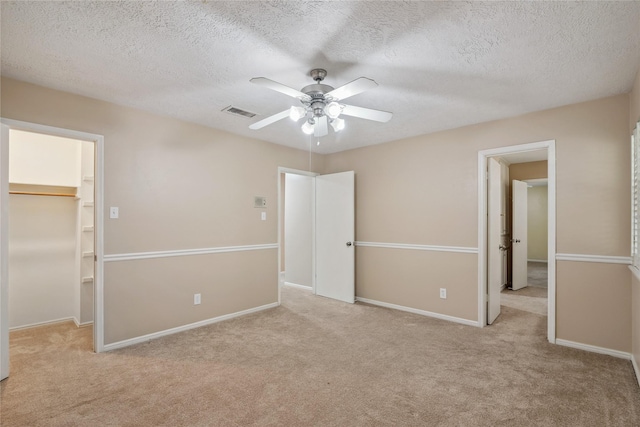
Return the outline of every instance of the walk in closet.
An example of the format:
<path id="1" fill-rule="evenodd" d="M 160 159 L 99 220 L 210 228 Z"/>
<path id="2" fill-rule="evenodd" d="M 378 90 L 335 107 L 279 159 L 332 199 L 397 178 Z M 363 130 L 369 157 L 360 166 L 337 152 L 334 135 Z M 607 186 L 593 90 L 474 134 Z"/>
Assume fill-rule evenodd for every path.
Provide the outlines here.
<path id="1" fill-rule="evenodd" d="M 93 320 L 94 266 L 94 143 L 11 129 L 9 154 L 9 328 L 15 329 L 72 319 L 77 325 L 91 324 Z"/>

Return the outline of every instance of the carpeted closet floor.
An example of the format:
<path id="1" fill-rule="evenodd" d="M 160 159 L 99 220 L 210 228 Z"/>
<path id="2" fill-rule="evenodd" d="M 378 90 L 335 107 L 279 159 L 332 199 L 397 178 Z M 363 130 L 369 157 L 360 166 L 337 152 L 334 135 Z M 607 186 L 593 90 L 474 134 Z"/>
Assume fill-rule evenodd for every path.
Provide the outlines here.
<path id="1" fill-rule="evenodd" d="M 621 426 L 640 426 L 640 392 L 630 361 L 549 344 L 546 339 L 545 316 L 506 306 L 493 326 L 477 328 L 359 303 L 351 305 L 315 296 L 306 291 L 284 287 L 281 307 L 103 354 L 91 353 L 91 330 L 61 324 L 11 333 L 11 376 L 1 383 L 1 426 Z"/>

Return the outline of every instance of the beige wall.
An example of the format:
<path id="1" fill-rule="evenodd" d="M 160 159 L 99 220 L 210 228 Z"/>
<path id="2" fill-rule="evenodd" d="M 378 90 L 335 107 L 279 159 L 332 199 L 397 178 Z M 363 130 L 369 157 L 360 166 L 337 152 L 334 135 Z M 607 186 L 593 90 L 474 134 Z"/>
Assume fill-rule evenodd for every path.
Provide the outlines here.
<path id="1" fill-rule="evenodd" d="M 517 180 L 540 179 L 548 177 L 548 162 L 544 160 L 542 161 L 519 163 L 510 165 L 509 170 L 511 180 Z"/>
<path id="2" fill-rule="evenodd" d="M 278 298 L 277 284 L 277 250 L 239 252 L 106 263 L 105 272 L 105 286 L 109 291 L 105 293 L 105 324 L 109 326 L 105 331 L 105 342 L 110 343 L 169 329 L 181 325 L 188 324 L 277 302 Z M 193 306 L 193 296 L 196 292 L 202 295 L 202 305 Z"/>
<path id="3" fill-rule="evenodd" d="M 2 117 L 104 135 L 104 207 L 119 206 L 120 218 L 116 220 L 105 219 L 104 232 L 105 254 L 115 254 L 277 243 L 277 166 L 306 170 L 309 164 L 309 152 L 242 137 L 209 128 L 92 99 L 2 78 Z M 261 251 L 137 261 L 105 262 L 105 344 L 163 330 L 277 301 L 277 250 L 270 249 Z M 260 221 L 260 209 L 253 208 L 254 196 L 265 196 L 267 200 L 267 221 Z M 193 306 L 193 295 L 197 292 L 202 294 L 202 306 Z M 250 275 L 236 266 L 255 263 Z M 321 168 L 322 156 L 313 156 L 313 168 Z"/>
<path id="4" fill-rule="evenodd" d="M 47 185 L 65 187 L 79 187 L 81 176 L 81 141 L 30 132 L 11 130 L 10 137 L 9 182 L 20 184 Z"/>
<path id="5" fill-rule="evenodd" d="M 554 139 L 556 143 L 557 175 L 557 249 L 559 253 L 629 256 L 629 185 L 628 94 L 607 98 L 506 119 L 330 155 L 326 159 L 325 173 L 353 169 L 356 173 L 356 237 L 357 241 L 472 247 L 478 247 L 477 176 L 477 158 L 479 150 Z M 422 252 L 420 261 L 407 262 L 417 256 L 409 250 L 397 254 L 395 249 L 358 247 L 357 252 L 357 296 L 390 298 L 379 290 L 393 287 L 393 303 L 473 320 L 477 319 L 478 274 L 468 274 L 477 268 L 477 256 L 454 252 L 440 262 L 441 252 Z M 582 343 L 624 351 L 630 351 L 630 278 L 628 270 L 617 273 L 614 284 L 586 276 L 579 284 L 566 281 L 584 271 L 586 263 L 568 263 L 560 261 L 559 266 L 566 274 L 558 279 L 558 288 L 581 293 L 584 286 L 597 301 L 600 295 L 614 299 L 609 304 L 594 312 L 559 300 L 557 338 L 571 339 L 579 336 Z M 437 287 L 448 287 L 448 298 L 445 304 L 438 300 Z M 597 321 L 608 335 L 590 331 L 589 325 Z M 594 264 L 591 268 L 609 270 L 609 265 Z M 440 278 L 438 286 L 432 283 L 434 278 Z M 609 293 L 609 287 L 616 287 L 616 293 Z"/>
<path id="6" fill-rule="evenodd" d="M 325 156 L 313 156 L 313 170 L 326 173 L 356 170 L 356 239 L 360 241 L 420 244 L 477 248 L 477 152 L 484 149 L 555 139 L 557 155 L 557 249 L 559 253 L 627 256 L 629 248 L 629 98 L 628 94 Z M 105 220 L 105 250 L 107 254 L 268 243 L 276 243 L 276 166 L 307 169 L 308 153 L 21 82 L 2 79 L 2 113 L 4 117 L 105 135 L 105 206 L 120 206 L 120 220 Z M 110 262 L 105 264 L 106 344 L 277 301 L 276 250 L 261 251 L 148 260 Z M 477 317 L 477 258 L 476 254 L 358 247 L 356 253 L 357 295 L 364 297 L 475 321 Z M 558 266 L 558 338 L 624 351 L 631 351 L 631 272 L 618 266 L 559 261 Z M 268 197 L 267 221 L 260 221 L 259 210 L 252 208 L 255 195 Z M 202 293 L 202 306 L 192 306 L 194 292 Z M 447 287 L 447 300 L 438 299 L 438 288 Z M 256 265 L 249 273 L 242 266 Z M 601 280 L 609 273 L 613 279 Z"/>
<path id="7" fill-rule="evenodd" d="M 627 265 L 584 262 L 561 261 L 557 265 L 557 337 L 579 343 L 584 343 L 625 352 L 631 352 L 631 311 L 630 272 Z"/>
<path id="8" fill-rule="evenodd" d="M 548 257 L 548 195 L 547 186 L 535 186 L 528 188 L 527 196 L 528 210 L 527 226 L 528 231 L 527 235 L 528 239 L 527 245 L 528 259 L 546 261 Z"/>
<path id="9" fill-rule="evenodd" d="M 25 195 L 9 195 L 9 255 L 8 264 L 10 271 L 8 284 L 9 298 L 9 328 L 16 328 L 65 319 L 75 318 L 76 322 L 80 322 L 79 307 L 80 291 L 76 288 L 79 273 L 76 262 L 77 220 L 77 203 L 72 197 L 56 197 Z"/>

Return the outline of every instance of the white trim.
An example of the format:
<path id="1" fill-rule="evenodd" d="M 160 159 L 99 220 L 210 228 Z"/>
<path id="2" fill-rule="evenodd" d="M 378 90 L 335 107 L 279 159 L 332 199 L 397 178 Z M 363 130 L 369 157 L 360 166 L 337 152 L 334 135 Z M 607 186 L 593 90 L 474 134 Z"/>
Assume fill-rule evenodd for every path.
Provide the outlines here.
<path id="1" fill-rule="evenodd" d="M 230 246 L 226 247 L 203 248 L 167 251 L 144 252 L 104 255 L 104 262 L 111 262 L 135 260 L 185 256 L 223 253 L 271 249 L 278 249 L 278 244 L 260 244 L 258 245 Z"/>
<path id="2" fill-rule="evenodd" d="M 9 127 L 2 122 L 1 127 L 0 146 L 0 381 L 9 376 L 10 368 L 9 357 L 9 327 L 8 304 L 8 211 L 9 190 L 8 188 L 9 142 Z"/>
<path id="3" fill-rule="evenodd" d="M 24 325 L 12 327 L 9 330 L 10 332 L 27 329 L 58 324 L 63 323 L 69 322 L 73 322 L 77 328 L 80 324 L 75 316 L 69 316 L 71 317 L 60 318 L 58 319 L 45 321 Z"/>
<path id="4" fill-rule="evenodd" d="M 556 211 L 556 190 L 557 186 L 556 175 L 556 151 L 555 140 L 545 142 L 547 146 L 548 177 L 548 234 L 547 238 L 548 242 L 547 254 L 548 264 L 547 270 L 548 278 L 548 296 L 547 331 L 548 341 L 552 343 L 556 343 L 556 263 L 555 259 L 556 251 L 557 232 Z"/>
<path id="5" fill-rule="evenodd" d="M 311 286 L 303 285 L 285 281 L 284 283 L 283 281 L 283 285 L 286 286 L 300 289 L 309 291 L 313 290 Z"/>
<path id="6" fill-rule="evenodd" d="M 558 338 L 556 340 L 556 344 L 563 346 L 586 351 L 596 353 L 607 355 L 628 360 L 632 360 L 632 356 L 631 353 L 616 350 L 585 344 L 575 342 Z"/>
<path id="7" fill-rule="evenodd" d="M 478 288 L 477 300 L 478 304 L 478 325 L 483 328 L 487 323 L 488 281 L 487 277 L 488 265 L 488 256 L 486 251 L 488 235 L 488 174 L 487 170 L 488 166 L 488 156 L 483 154 L 483 152 L 478 152 L 478 187 L 477 191 L 478 197 Z"/>
<path id="8" fill-rule="evenodd" d="M 478 322 L 452 316 L 432 312 L 414 308 L 378 301 L 360 297 L 356 297 L 356 301 L 378 306 L 398 310 L 433 318 L 457 323 L 465 325 L 478 327 L 479 326 Z"/>
<path id="9" fill-rule="evenodd" d="M 640 282 L 640 270 L 634 266 L 632 265 L 630 265 L 629 268 L 637 280 Z"/>
<path id="10" fill-rule="evenodd" d="M 548 296 L 547 337 L 549 342 L 555 343 L 556 339 L 556 210 L 556 165 L 555 140 L 548 140 L 539 142 L 482 150 L 478 152 L 478 280 L 478 324 L 483 327 L 487 324 L 487 249 L 487 158 L 492 157 L 543 150 L 547 150 L 548 192 L 548 245 L 547 249 L 548 255 Z"/>
<path id="11" fill-rule="evenodd" d="M 548 260 L 544 259 L 546 260 L 531 259 L 528 259 L 527 262 L 533 262 L 544 263 L 548 263 Z M 557 257 L 556 258 L 557 260 Z"/>
<path id="12" fill-rule="evenodd" d="M 585 255 L 587 254 L 575 254 L 557 253 L 556 256 L 556 260 L 561 261 L 567 261 L 586 262 L 599 263 L 618 264 L 631 265 L 631 257 L 617 256 Z"/>
<path id="13" fill-rule="evenodd" d="M 640 369 L 632 353 L 631 355 L 631 359 L 632 365 L 634 369 L 635 376 L 639 386 L 640 386 Z"/>
<path id="14" fill-rule="evenodd" d="M 104 346 L 104 351 L 109 351 L 130 346 L 166 336 L 200 327 L 209 325 L 223 321 L 273 308 L 279 306 L 280 304 L 276 302 L 268 304 L 241 311 L 224 315 L 201 321 L 149 334 L 109 344 Z"/>
<path id="15" fill-rule="evenodd" d="M 362 247 L 371 247 L 395 249 L 405 249 L 426 251 L 449 252 L 478 254 L 478 248 L 470 247 L 443 246 L 411 244 L 393 243 L 369 242 L 355 241 L 355 245 Z"/>

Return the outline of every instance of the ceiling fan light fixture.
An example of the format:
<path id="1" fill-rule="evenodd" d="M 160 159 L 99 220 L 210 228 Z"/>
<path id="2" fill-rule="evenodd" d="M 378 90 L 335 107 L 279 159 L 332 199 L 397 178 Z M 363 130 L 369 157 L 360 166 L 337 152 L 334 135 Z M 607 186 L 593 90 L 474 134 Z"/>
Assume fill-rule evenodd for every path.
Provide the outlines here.
<path id="1" fill-rule="evenodd" d="M 325 106 L 324 111 L 327 116 L 332 119 L 337 119 L 339 115 L 340 115 L 342 111 L 342 107 L 341 106 L 338 102 L 332 101 Z"/>
<path id="2" fill-rule="evenodd" d="M 310 135 L 314 133 L 315 127 L 315 123 L 311 120 L 309 120 L 304 123 L 301 128 L 304 133 L 308 135 Z"/>
<path id="3" fill-rule="evenodd" d="M 302 118 L 305 117 L 307 112 L 305 108 L 300 106 L 291 106 L 289 116 L 293 121 L 297 121 L 296 122 Z"/>
<path id="4" fill-rule="evenodd" d="M 335 132 L 339 132 L 345 128 L 345 122 L 343 119 L 339 118 L 334 118 L 330 123 Z"/>

